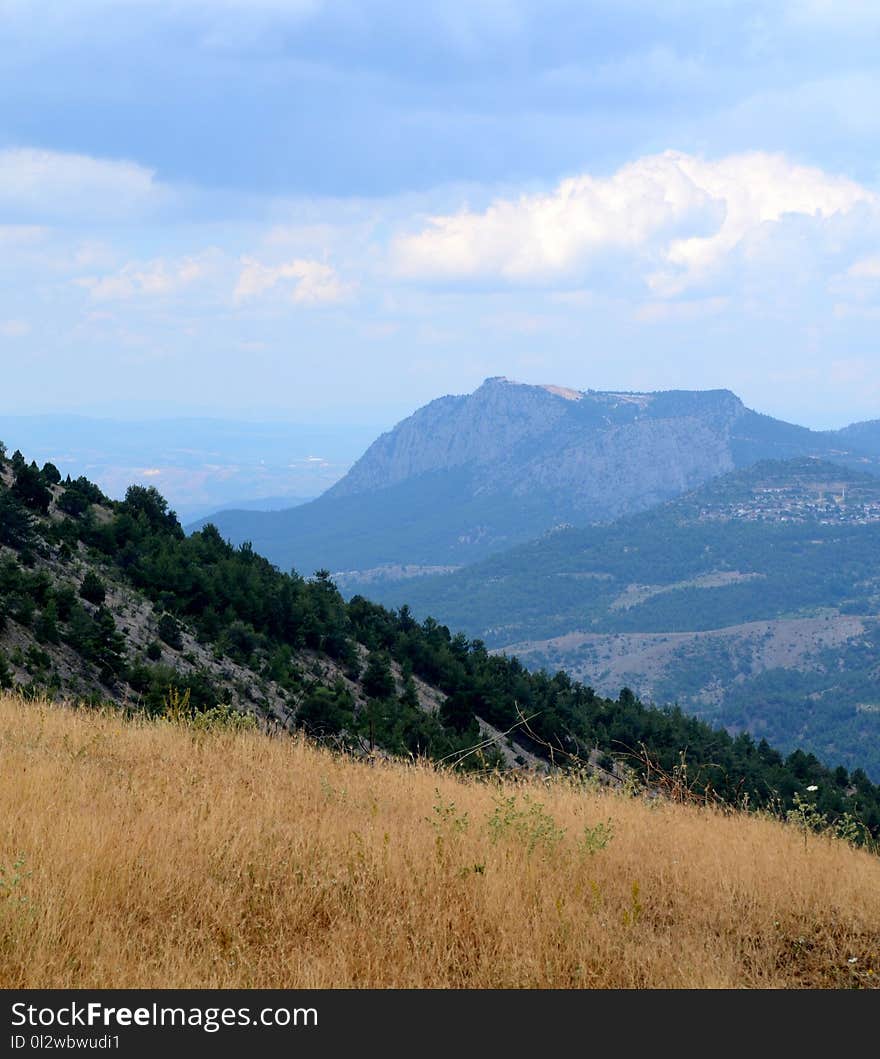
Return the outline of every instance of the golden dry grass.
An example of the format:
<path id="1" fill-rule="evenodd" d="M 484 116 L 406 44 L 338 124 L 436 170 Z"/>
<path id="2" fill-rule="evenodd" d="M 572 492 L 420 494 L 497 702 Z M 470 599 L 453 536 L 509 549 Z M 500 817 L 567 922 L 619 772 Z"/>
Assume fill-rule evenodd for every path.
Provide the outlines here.
<path id="1" fill-rule="evenodd" d="M 880 859 L 825 838 L 809 837 L 771 820 L 577 789 L 560 781 L 504 785 L 460 779 L 423 766 L 355 763 L 299 742 L 248 733 L 199 733 L 166 723 L 141 722 L 0 698 L 0 863 L 5 869 L 0 897 L 0 987 L 838 987 L 875 984 L 880 954 Z M 604 848 L 588 851 L 582 834 L 610 819 L 614 834 Z"/>

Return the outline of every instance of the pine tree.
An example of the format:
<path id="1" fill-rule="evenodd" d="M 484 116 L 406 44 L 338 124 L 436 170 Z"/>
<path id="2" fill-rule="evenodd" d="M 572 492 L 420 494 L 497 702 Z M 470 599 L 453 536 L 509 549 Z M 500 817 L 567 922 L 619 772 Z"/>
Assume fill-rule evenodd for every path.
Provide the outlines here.
<path id="1" fill-rule="evenodd" d="M 96 605 L 104 603 L 106 596 L 106 590 L 104 584 L 100 579 L 93 571 L 89 571 L 85 576 L 79 590 L 79 594 L 83 599 Z"/>
<path id="2" fill-rule="evenodd" d="M 383 652 L 371 652 L 367 666 L 362 679 L 362 685 L 364 692 L 369 698 L 378 699 L 389 699 L 395 694 L 396 687 L 388 655 Z"/>

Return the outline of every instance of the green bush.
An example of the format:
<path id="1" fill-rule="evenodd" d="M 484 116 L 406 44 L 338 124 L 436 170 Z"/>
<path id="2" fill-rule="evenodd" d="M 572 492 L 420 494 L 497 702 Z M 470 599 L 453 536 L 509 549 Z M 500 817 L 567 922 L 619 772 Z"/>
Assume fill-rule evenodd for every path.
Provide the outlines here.
<path id="1" fill-rule="evenodd" d="M 90 570 L 85 576 L 81 584 L 79 592 L 80 597 L 91 603 L 97 605 L 104 604 L 106 597 L 106 590 L 104 585 L 100 578 Z"/>
<path id="2" fill-rule="evenodd" d="M 160 639 L 173 649 L 178 651 L 182 648 L 183 643 L 180 626 L 174 617 L 168 613 L 164 613 L 159 620 L 157 632 Z"/>

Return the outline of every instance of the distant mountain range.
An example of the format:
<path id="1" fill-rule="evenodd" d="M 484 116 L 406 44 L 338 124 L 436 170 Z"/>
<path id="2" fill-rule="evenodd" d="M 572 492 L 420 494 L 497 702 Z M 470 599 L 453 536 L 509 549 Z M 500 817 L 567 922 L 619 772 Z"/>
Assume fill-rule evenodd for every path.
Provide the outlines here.
<path id="1" fill-rule="evenodd" d="M 124 420 L 68 415 L 0 416 L 0 440 L 12 440 L 41 464 L 48 461 L 75 477 L 85 473 L 111 497 L 120 498 L 131 483 L 157 486 L 184 523 L 227 508 L 274 510 L 293 507 L 319 495 L 345 473 L 376 433 L 376 428 L 354 425 L 325 425 L 278 421 L 256 422 L 199 418 Z"/>
<path id="2" fill-rule="evenodd" d="M 730 390 L 641 393 L 579 391 L 557 386 L 524 385 L 497 376 L 486 380 L 472 395 L 439 397 L 375 440 L 347 474 L 319 498 L 296 509 L 277 512 L 226 511 L 194 525 L 214 521 L 223 536 L 237 543 L 251 540 L 256 550 L 284 569 L 329 569 L 348 592 L 390 580 L 442 572 L 479 560 L 565 524 L 584 526 L 634 514 L 692 489 L 717 476 L 761 460 L 811 456 L 880 473 L 880 422 L 857 424 L 840 431 L 818 432 L 751 411 Z"/>

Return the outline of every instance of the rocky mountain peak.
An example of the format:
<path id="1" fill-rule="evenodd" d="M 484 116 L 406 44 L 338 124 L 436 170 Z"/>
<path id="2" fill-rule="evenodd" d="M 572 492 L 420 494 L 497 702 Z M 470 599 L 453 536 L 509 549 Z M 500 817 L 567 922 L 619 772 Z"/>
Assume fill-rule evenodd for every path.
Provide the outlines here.
<path id="1" fill-rule="evenodd" d="M 643 422 L 644 443 L 632 437 L 627 462 L 640 459 L 650 445 L 663 444 L 668 435 L 675 438 L 674 451 L 690 446 L 706 454 L 684 478 L 702 480 L 706 476 L 729 469 L 732 464 L 727 453 L 727 428 L 746 408 L 731 391 L 668 391 L 656 393 L 588 390 L 582 391 L 556 384 L 526 384 L 501 376 L 489 377 L 470 395 L 442 397 L 423 407 L 376 440 L 348 474 L 325 495 L 340 497 L 390 486 L 425 473 L 465 468 L 485 468 L 486 489 L 510 482 L 518 492 L 528 487 L 535 471 L 541 481 L 567 477 L 563 464 L 575 474 L 577 493 L 597 453 L 596 446 L 610 443 L 614 431 Z M 684 462 L 690 467 L 694 461 L 690 452 Z M 540 473 L 534 459 L 539 454 Z M 527 463 L 532 470 L 522 475 Z"/>

